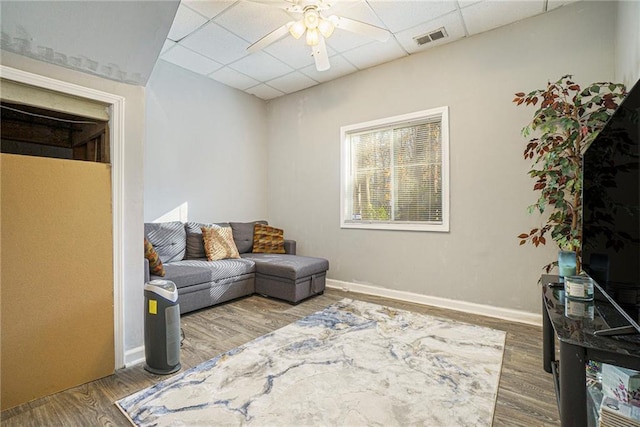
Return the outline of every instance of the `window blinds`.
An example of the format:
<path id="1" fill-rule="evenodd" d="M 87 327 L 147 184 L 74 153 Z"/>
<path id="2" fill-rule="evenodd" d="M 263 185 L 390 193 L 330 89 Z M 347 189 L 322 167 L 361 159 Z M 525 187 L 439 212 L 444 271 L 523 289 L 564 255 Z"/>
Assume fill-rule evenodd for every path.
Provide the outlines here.
<path id="1" fill-rule="evenodd" d="M 363 130 L 347 134 L 351 158 L 351 184 L 348 209 L 348 217 L 351 221 L 364 222 L 416 222 L 442 224 L 442 156 L 441 119 L 430 118 L 416 122 L 401 123 L 379 128 Z"/>

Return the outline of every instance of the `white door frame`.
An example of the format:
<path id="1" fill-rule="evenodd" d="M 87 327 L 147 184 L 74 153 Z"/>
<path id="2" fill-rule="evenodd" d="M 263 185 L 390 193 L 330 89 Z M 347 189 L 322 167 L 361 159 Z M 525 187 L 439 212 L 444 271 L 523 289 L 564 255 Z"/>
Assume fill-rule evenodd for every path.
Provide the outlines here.
<path id="1" fill-rule="evenodd" d="M 124 251 L 123 245 L 124 239 L 124 160 L 125 98 L 120 96 L 39 75 L 0 65 L 0 77 L 21 83 L 105 103 L 110 105 L 110 118 L 109 122 L 110 134 L 111 165 L 112 169 L 111 177 L 112 183 L 113 251 L 114 340 L 115 362 L 115 370 L 124 367 L 124 319 L 123 315 Z"/>

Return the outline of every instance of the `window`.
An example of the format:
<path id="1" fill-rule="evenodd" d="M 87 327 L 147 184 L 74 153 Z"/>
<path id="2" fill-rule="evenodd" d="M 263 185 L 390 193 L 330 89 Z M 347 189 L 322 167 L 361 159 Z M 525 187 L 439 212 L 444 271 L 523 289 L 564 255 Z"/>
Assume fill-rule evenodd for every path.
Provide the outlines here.
<path id="1" fill-rule="evenodd" d="M 341 127 L 342 155 L 341 204 L 341 227 L 398 230 L 449 231 L 448 132 L 448 106 L 364 123 Z"/>

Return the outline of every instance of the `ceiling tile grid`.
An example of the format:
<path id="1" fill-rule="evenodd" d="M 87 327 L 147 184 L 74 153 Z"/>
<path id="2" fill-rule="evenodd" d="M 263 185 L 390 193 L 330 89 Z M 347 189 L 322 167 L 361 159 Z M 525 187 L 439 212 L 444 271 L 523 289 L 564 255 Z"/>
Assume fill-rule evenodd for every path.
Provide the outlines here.
<path id="1" fill-rule="evenodd" d="M 250 45 L 248 42 L 225 29 L 214 22 L 209 22 L 179 42 L 180 45 L 225 65 L 229 64 L 247 56 L 246 48 Z"/>
<path id="2" fill-rule="evenodd" d="M 217 70 L 223 65 L 202 55 L 192 51 L 178 44 L 177 44 L 162 55 L 162 59 L 202 75 L 207 75 Z"/>
<path id="3" fill-rule="evenodd" d="M 329 8 L 324 9 L 325 0 L 239 0 L 235 1 L 197 0 L 183 0 L 178 9 L 160 58 L 172 63 L 263 99 L 267 100 L 298 91 L 345 75 L 464 38 L 539 14 L 577 0 L 529 0 L 509 1 L 487 0 L 333 0 Z M 377 41 L 366 35 L 337 28 L 326 40 L 330 68 L 325 71 L 317 71 L 310 45 L 305 44 L 305 35 L 296 40 L 284 29 L 283 37 L 254 53 L 247 52 L 247 48 L 271 32 L 288 24 L 302 19 L 302 7 L 314 4 L 320 5 L 320 14 L 326 18 L 334 15 L 362 22 L 388 30 L 391 37 L 385 42 Z M 444 27 L 447 36 L 419 46 L 415 39 Z M 298 10 L 291 10 L 297 4 Z"/>
<path id="4" fill-rule="evenodd" d="M 243 91 L 259 84 L 260 82 L 240 72 L 234 70 L 228 67 L 224 67 L 216 71 L 208 76 L 219 82 Z"/>

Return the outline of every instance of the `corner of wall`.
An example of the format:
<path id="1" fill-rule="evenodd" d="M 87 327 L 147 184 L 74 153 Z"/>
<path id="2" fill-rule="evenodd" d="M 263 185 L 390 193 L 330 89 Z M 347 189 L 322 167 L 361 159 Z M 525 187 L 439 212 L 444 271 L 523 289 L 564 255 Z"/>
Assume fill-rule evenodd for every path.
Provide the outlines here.
<path id="1" fill-rule="evenodd" d="M 624 83 L 629 90 L 640 78 L 640 26 L 638 26 L 638 19 L 640 16 L 640 2 L 636 1 L 617 1 L 617 6 L 615 46 L 615 58 L 614 69 L 615 81 Z"/>

